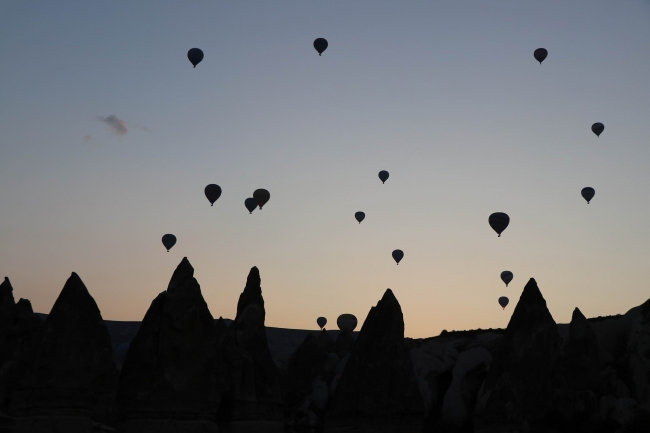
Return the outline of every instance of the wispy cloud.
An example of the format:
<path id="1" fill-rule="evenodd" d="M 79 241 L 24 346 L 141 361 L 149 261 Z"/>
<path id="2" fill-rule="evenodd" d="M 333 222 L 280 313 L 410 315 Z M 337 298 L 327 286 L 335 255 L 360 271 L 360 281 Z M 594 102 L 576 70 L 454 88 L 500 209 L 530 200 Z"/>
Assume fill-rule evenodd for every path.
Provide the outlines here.
<path id="1" fill-rule="evenodd" d="M 110 128 L 113 133 L 119 136 L 123 136 L 128 133 L 128 129 L 124 120 L 120 119 L 114 115 L 110 115 L 106 117 L 99 116 L 97 119 L 107 124 Z"/>

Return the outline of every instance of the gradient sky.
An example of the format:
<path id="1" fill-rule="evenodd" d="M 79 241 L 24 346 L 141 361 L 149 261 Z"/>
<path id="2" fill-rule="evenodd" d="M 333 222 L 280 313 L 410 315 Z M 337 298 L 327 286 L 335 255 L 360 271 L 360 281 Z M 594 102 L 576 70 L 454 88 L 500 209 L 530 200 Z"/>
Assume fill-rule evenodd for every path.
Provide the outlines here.
<path id="1" fill-rule="evenodd" d="M 79 274 L 108 320 L 141 320 L 154 297 L 166 288 L 175 267 L 187 255 L 212 315 L 233 318 L 250 267 L 259 266 L 269 326 L 311 329 L 322 314 L 333 324 L 340 313 L 353 313 L 362 321 L 389 287 L 403 306 L 407 337 L 428 337 L 443 330 L 505 327 L 527 280 L 535 277 L 556 322 L 567 323 L 576 305 L 587 317 L 623 313 L 650 298 L 650 1 L 471 1 L 194 1 L 4 1 L 0 2 L 0 275 L 11 278 L 15 298 L 30 298 L 36 312 L 48 313 L 72 270 Z M 242 202 L 258 187 L 270 190 L 270 203 L 249 215 Z M 487 223 L 489 214 L 507 212 L 512 221 L 500 239 Z M 202 192 L 207 183 L 219 183 L 224 193 L 212 208 Z M 194 70 L 185 55 L 192 46 L 204 50 L 205 59 Z M 322 36 L 330 46 L 319 58 L 311 43 Z M 168 232 L 179 238 L 168 254 L 160 240 Z M 579 193 L 587 185 L 597 190 L 589 206 Z M 550 51 L 542 66 L 532 56 L 539 46 Z M 594 122 L 604 122 L 605 132 L 598 139 L 589 129 Z M 506 268 L 515 274 L 507 289 L 498 276 Z M 397 267 L 390 254 L 399 247 L 406 255 Z M 391 177 L 383 186 L 376 173 L 388 169 Z M 505 295 L 512 301 L 504 312 L 496 302 Z M 359 209 L 367 214 L 360 226 L 353 217 Z"/>

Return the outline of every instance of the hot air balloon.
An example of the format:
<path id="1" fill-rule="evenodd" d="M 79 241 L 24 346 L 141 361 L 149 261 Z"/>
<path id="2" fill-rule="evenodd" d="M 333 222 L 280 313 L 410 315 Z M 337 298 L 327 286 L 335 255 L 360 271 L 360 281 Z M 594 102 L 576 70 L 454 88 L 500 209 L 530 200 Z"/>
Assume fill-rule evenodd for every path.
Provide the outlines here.
<path id="1" fill-rule="evenodd" d="M 365 213 L 360 211 L 355 213 L 355 218 L 359 223 L 360 224 L 365 218 Z"/>
<path id="2" fill-rule="evenodd" d="M 356 328 L 357 324 L 357 319 L 354 315 L 350 314 L 341 314 L 337 320 L 337 324 L 340 330 L 343 331 L 347 330 L 351 332 Z"/>
<path id="3" fill-rule="evenodd" d="M 207 198 L 210 202 L 212 207 L 214 203 L 218 198 L 219 198 L 222 192 L 222 190 L 220 186 L 215 184 L 210 184 L 206 186 L 204 191 Z"/>
<path id="4" fill-rule="evenodd" d="M 499 304 L 503 307 L 504 310 L 507 305 L 508 305 L 509 301 L 509 300 L 507 297 L 503 296 L 498 299 Z"/>
<path id="5" fill-rule="evenodd" d="M 593 188 L 589 187 L 586 187 L 581 190 L 581 194 L 583 197 L 587 202 L 589 205 L 590 200 L 593 199 L 594 195 L 595 195 L 595 191 Z"/>
<path id="6" fill-rule="evenodd" d="M 255 199 L 253 198 L 247 198 L 245 201 L 245 205 L 247 209 L 248 209 L 250 214 L 256 209 L 257 205 L 257 203 Z"/>
<path id="7" fill-rule="evenodd" d="M 165 247 L 167 249 L 167 253 L 175 244 L 176 242 L 176 237 L 172 234 L 167 234 L 162 237 L 162 242 Z"/>
<path id="8" fill-rule="evenodd" d="M 506 288 L 508 286 L 509 282 L 511 282 L 513 278 L 513 273 L 509 271 L 504 271 L 501 273 L 501 277 L 502 281 L 506 284 Z"/>
<path id="9" fill-rule="evenodd" d="M 313 45 L 319 54 L 320 57 L 327 48 L 328 46 L 328 41 L 323 38 L 318 38 L 314 41 Z"/>
<path id="10" fill-rule="evenodd" d="M 598 122 L 596 123 L 594 123 L 591 128 L 593 133 L 597 135 L 599 138 L 600 134 L 604 131 L 604 126 L 602 123 Z"/>
<path id="11" fill-rule="evenodd" d="M 258 205 L 260 209 L 268 202 L 270 198 L 270 194 L 267 190 L 263 189 L 258 189 L 253 193 L 253 197 Z"/>
<path id="12" fill-rule="evenodd" d="M 204 54 L 202 50 L 197 48 L 193 48 L 188 51 L 188 52 L 187 56 L 190 62 L 193 64 L 194 68 L 195 68 L 197 64 L 201 62 L 204 56 Z"/>
<path id="13" fill-rule="evenodd" d="M 548 54 L 547 50 L 543 48 L 539 48 L 534 51 L 534 56 L 537 61 L 539 61 L 540 64 L 544 61 Z"/>
<path id="14" fill-rule="evenodd" d="M 378 175 L 383 184 L 389 178 L 389 174 L 387 171 L 383 170 L 381 171 L 380 171 Z"/>
<path id="15" fill-rule="evenodd" d="M 489 223 L 492 228 L 498 233 L 498 237 L 500 237 L 501 233 L 506 229 L 509 224 L 510 219 L 507 214 L 501 212 L 497 212 L 490 215 L 489 219 Z"/>
<path id="16" fill-rule="evenodd" d="M 397 249 L 392 252 L 392 256 L 397 263 L 398 265 L 404 256 L 404 254 L 402 250 Z"/>
<path id="17" fill-rule="evenodd" d="M 321 330 L 322 329 L 323 329 L 327 322 L 327 319 L 324 317 L 318 317 L 317 319 L 317 323 Z"/>

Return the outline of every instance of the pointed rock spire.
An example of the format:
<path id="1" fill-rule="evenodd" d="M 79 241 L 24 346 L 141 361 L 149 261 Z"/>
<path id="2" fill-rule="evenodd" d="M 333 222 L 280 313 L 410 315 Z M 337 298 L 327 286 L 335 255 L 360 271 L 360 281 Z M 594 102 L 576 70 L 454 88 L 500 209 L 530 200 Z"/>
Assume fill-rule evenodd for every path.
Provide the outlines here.
<path id="1" fill-rule="evenodd" d="M 193 429 L 216 433 L 217 427 L 213 420 L 220 400 L 220 373 L 217 369 L 217 350 L 214 321 L 202 296 L 199 284 L 193 276 L 194 269 L 185 257 L 174 271 L 167 290 L 155 298 L 145 316 L 136 336 L 130 344 L 128 354 L 122 367 L 118 397 L 118 403 L 127 421 L 125 432 L 141 432 L 156 431 L 162 433 Z"/>
<path id="2" fill-rule="evenodd" d="M 15 303 L 13 295 L 13 288 L 8 278 L 6 276 L 3 281 L 0 285 L 0 333 L 11 324 L 12 319 L 14 311 Z"/>
<path id="3" fill-rule="evenodd" d="M 264 301 L 262 296 L 260 275 L 257 267 L 253 267 L 248 276 L 246 285 L 238 301 L 236 318 L 230 325 L 221 343 L 224 358 L 228 367 L 230 382 L 230 389 L 224 394 L 218 416 L 220 429 L 230 432 L 253 431 L 282 432 L 284 428 L 283 419 L 283 401 L 278 371 L 269 350 L 264 323 L 265 319 Z"/>
<path id="4" fill-rule="evenodd" d="M 362 327 L 345 368 L 336 388 L 325 423 L 325 431 L 331 432 L 346 431 L 354 426 L 362 425 L 366 428 L 387 429 L 400 427 L 400 431 L 410 431 L 409 427 L 421 432 L 425 408 L 416 379 L 410 355 L 404 344 L 404 323 L 401 308 L 392 291 L 388 289 L 377 305 L 371 309 Z"/>
<path id="5" fill-rule="evenodd" d="M 90 415 L 105 413 L 111 409 L 101 406 L 107 401 L 111 401 L 117 378 L 117 371 L 112 361 L 112 348 L 109 334 L 96 303 L 77 274 L 73 272 L 62 290 L 44 324 L 43 335 L 35 355 L 18 391 L 14 393 L 12 405 L 15 412 L 26 424 L 17 426 L 17 430 L 49 431 L 55 428 L 68 429 L 79 428 L 79 431 L 92 431 Z M 52 417 L 46 424 L 34 424 L 30 417 L 44 415 Z"/>
<path id="6" fill-rule="evenodd" d="M 557 330 L 557 326 L 550 313 L 535 280 L 531 278 L 525 287 L 505 332 L 483 387 L 483 393 L 489 395 L 485 408 L 484 417 L 476 427 L 486 428 L 504 420 L 514 420 L 511 428 L 522 428 L 520 414 L 526 413 L 531 426 L 539 426 L 548 420 L 554 406 L 552 390 L 560 386 L 561 379 L 560 336 Z M 513 401 L 512 395 L 518 396 Z"/>

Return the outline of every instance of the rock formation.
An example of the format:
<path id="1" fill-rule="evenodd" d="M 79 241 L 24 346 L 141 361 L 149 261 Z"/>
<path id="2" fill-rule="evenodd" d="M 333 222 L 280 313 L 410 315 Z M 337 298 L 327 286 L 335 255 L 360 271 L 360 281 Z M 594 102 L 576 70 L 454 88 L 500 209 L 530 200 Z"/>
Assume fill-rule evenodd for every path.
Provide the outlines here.
<path id="1" fill-rule="evenodd" d="M 483 387 L 482 394 L 478 398 L 482 400 L 478 411 L 481 416 L 479 423 L 483 428 L 494 427 L 515 429 L 519 430 L 542 427 L 550 429 L 554 427 L 554 402 L 555 390 L 561 387 L 560 335 L 535 280 L 531 278 L 524 288 L 523 292 L 510 320 Z"/>
<path id="2" fill-rule="evenodd" d="M 193 276 L 194 270 L 185 257 L 175 271 L 167 289 L 154 299 L 144 318 L 136 336 L 130 344 L 129 350 L 121 372 L 118 396 L 118 403 L 125 421 L 125 432 L 141 433 L 210 432 L 216 433 L 218 429 L 214 420 L 220 399 L 220 394 L 226 383 L 222 371 L 220 373 L 214 321 L 202 296 L 199 284 Z"/>
<path id="3" fill-rule="evenodd" d="M 230 433 L 263 431 L 267 433 L 283 433 L 283 395 L 279 375 L 268 346 L 264 322 L 265 318 L 264 300 L 262 296 L 260 275 L 257 267 L 253 267 L 248 276 L 245 288 L 239 298 L 236 317 L 227 330 L 222 340 L 221 345 L 229 374 L 230 384 L 229 390 L 224 394 L 218 415 L 219 425 L 223 433 Z"/>
<path id="4" fill-rule="evenodd" d="M 401 308 L 392 291 L 388 289 L 377 305 L 371 309 L 363 325 L 330 404 L 325 423 L 325 432 L 331 433 L 352 431 L 362 433 L 369 432 L 422 432 L 425 409 L 415 376 L 410 355 L 404 344 L 404 323 Z"/>
<path id="5" fill-rule="evenodd" d="M 16 417 L 16 433 L 24 433 L 89 432 L 93 431 L 92 417 L 103 421 L 113 414 L 112 405 L 117 377 L 117 372 L 113 363 L 110 337 L 96 303 L 77 274 L 72 272 L 45 322 L 38 347 L 27 367 L 21 382 L 11 399 L 12 412 Z M 19 314 L 28 315 L 32 307 L 23 302 Z"/>

